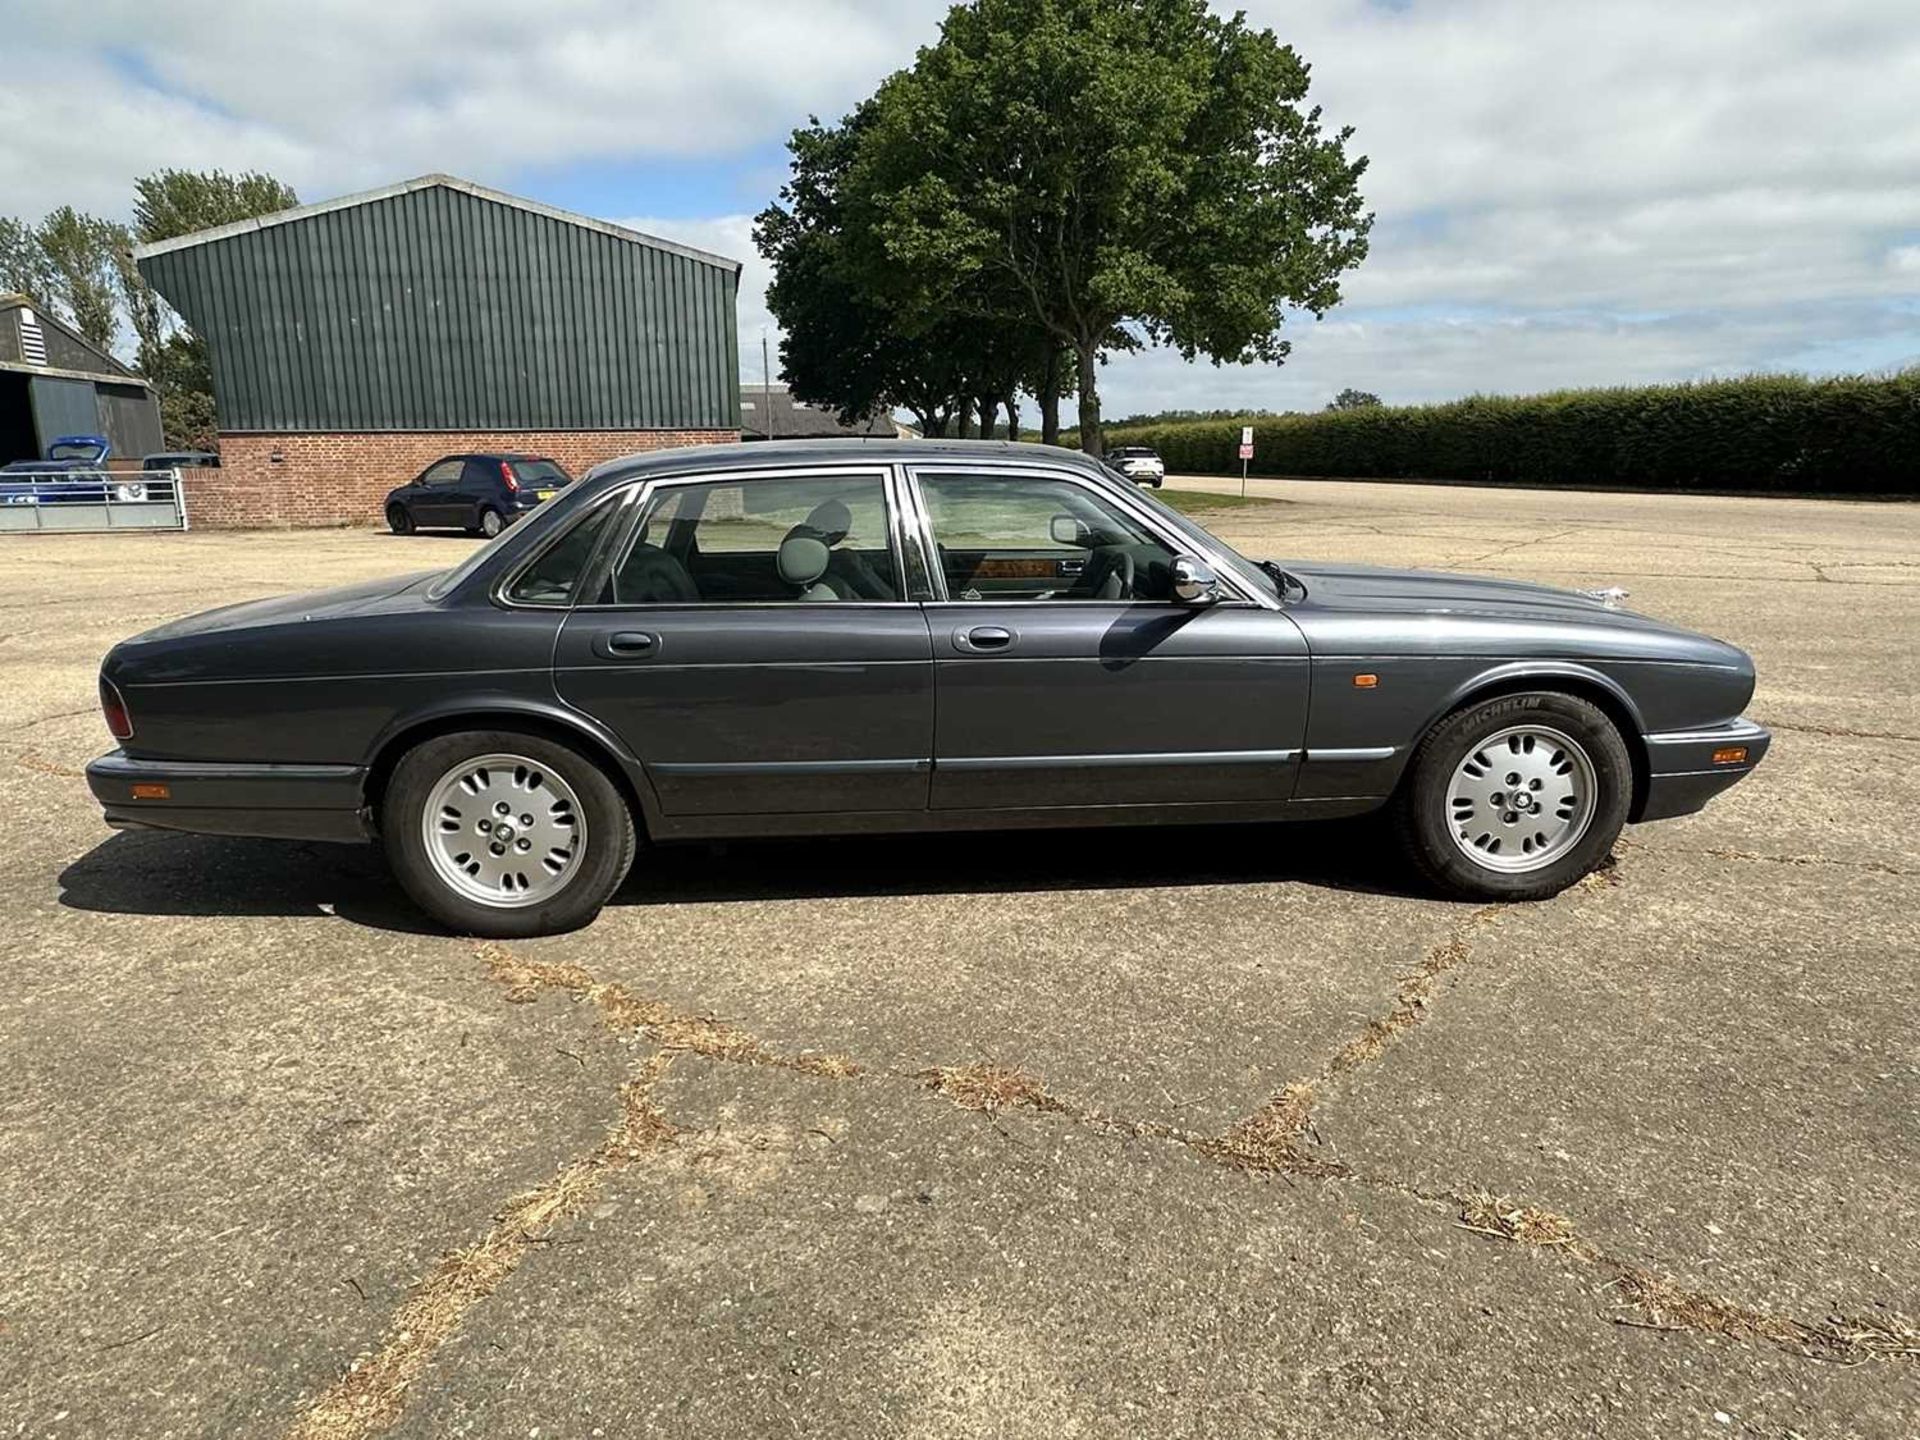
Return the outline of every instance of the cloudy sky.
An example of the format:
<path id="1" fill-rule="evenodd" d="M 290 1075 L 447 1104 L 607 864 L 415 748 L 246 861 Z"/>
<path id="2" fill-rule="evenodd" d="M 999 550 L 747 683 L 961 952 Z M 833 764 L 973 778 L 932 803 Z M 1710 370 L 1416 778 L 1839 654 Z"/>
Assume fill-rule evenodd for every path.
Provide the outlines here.
<path id="1" fill-rule="evenodd" d="M 1625 0 L 1568 5 L 1512 0 L 1248 0 L 1247 9 L 1311 61 L 1315 99 L 1373 160 L 1365 191 L 1378 216 L 1372 253 L 1329 318 L 1293 326 L 1294 356 L 1283 368 L 1187 366 L 1165 352 L 1118 359 L 1102 380 L 1109 415 L 1173 405 L 1312 408 L 1350 384 L 1398 401 L 1779 369 L 1824 373 L 1883 369 L 1920 361 L 1920 15 L 1913 0 Z M 133 177 L 162 166 L 269 169 L 311 201 L 437 169 L 730 254 L 746 262 L 741 301 L 742 356 L 758 357 L 766 272 L 749 243 L 750 219 L 783 178 L 783 137 L 810 112 L 837 118 L 932 36 L 944 5 L 908 0 L 275 0 L 5 0 L 10 78 L 0 91 L 0 212 L 34 217 L 60 202 L 124 217 Z"/>

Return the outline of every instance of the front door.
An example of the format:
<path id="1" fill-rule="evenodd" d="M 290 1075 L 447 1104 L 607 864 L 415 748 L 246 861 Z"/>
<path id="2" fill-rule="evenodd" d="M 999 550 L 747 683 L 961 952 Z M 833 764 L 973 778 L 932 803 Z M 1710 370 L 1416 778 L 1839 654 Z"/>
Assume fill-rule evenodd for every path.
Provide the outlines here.
<path id="1" fill-rule="evenodd" d="M 937 715 L 932 806 L 941 810 L 1284 802 L 1291 796 L 1305 730 L 1310 668 L 1304 638 L 1287 615 L 1238 596 L 1210 606 L 1183 605 L 1170 596 L 1170 568 L 1177 547 L 1155 526 L 1089 481 L 1062 474 L 922 469 L 915 477 L 944 580 L 946 599 L 927 607 L 934 650 Z"/>
<path id="2" fill-rule="evenodd" d="M 925 810 L 934 732 L 931 647 L 925 612 L 902 598 L 883 471 L 844 470 L 654 484 L 617 552 L 600 603 L 576 607 L 563 627 L 556 652 L 555 681 L 563 698 L 613 728 L 645 765 L 662 811 L 671 817 Z"/>
<path id="3" fill-rule="evenodd" d="M 415 481 L 409 500 L 409 506 L 416 524 L 425 527 L 440 527 L 467 524 L 466 517 L 461 513 L 456 496 L 466 463 L 462 457 L 452 457 L 437 462 L 425 470 Z"/>

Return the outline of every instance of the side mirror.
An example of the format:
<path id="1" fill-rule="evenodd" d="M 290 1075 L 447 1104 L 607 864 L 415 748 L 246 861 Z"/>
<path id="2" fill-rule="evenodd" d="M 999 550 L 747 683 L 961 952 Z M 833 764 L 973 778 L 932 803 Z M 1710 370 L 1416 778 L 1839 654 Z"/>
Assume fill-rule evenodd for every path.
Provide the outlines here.
<path id="1" fill-rule="evenodd" d="M 1220 589 L 1218 577 L 1204 561 L 1188 556 L 1178 556 L 1171 563 L 1171 587 L 1173 598 L 1183 604 L 1202 605 L 1215 603 L 1219 598 Z"/>
<path id="2" fill-rule="evenodd" d="M 1075 516 L 1064 512 L 1053 515 L 1050 521 L 1050 537 L 1056 544 L 1081 548 L 1091 548 L 1092 532 L 1086 524 Z"/>

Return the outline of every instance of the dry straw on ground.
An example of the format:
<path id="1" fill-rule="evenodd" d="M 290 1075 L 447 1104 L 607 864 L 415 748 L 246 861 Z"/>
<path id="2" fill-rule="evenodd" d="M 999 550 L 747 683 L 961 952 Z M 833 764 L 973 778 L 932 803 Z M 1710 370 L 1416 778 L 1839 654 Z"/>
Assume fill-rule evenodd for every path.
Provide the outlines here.
<path id="1" fill-rule="evenodd" d="M 455 1333 L 468 1310 L 488 1296 L 519 1267 L 529 1249 L 558 1224 L 596 1201 L 609 1175 L 672 1141 L 677 1133 L 652 1100 L 651 1090 L 672 1058 L 664 1053 L 653 1056 L 621 1089 L 622 1118 L 594 1152 L 565 1166 L 547 1183 L 510 1201 L 484 1236 L 472 1245 L 447 1253 L 414 1288 L 393 1317 L 380 1347 L 356 1359 L 344 1375 L 289 1427 L 286 1440 L 360 1440 L 386 1430 L 400 1416 L 408 1390 L 444 1342 Z"/>

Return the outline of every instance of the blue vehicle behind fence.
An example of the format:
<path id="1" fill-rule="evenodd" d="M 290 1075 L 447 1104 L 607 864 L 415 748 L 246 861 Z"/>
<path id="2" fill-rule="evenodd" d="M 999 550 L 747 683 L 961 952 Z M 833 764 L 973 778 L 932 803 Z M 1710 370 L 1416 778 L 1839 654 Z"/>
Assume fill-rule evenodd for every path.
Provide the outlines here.
<path id="1" fill-rule="evenodd" d="M 16 460 L 0 467 L 0 504 L 98 503 L 114 497 L 106 464 L 111 448 L 105 437 L 94 435 L 60 436 L 48 445 L 45 459 Z"/>

